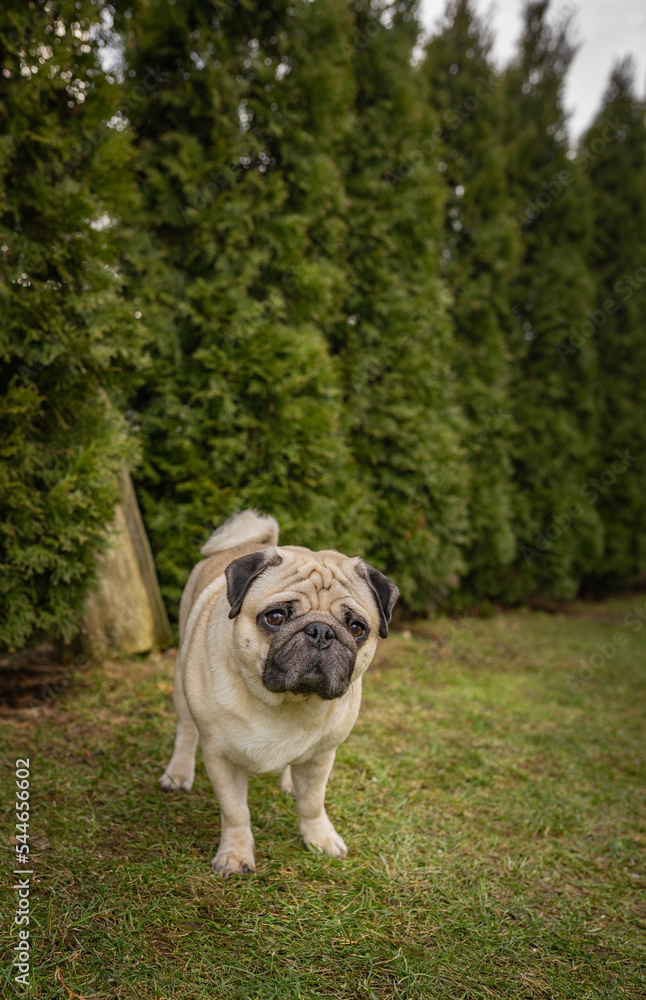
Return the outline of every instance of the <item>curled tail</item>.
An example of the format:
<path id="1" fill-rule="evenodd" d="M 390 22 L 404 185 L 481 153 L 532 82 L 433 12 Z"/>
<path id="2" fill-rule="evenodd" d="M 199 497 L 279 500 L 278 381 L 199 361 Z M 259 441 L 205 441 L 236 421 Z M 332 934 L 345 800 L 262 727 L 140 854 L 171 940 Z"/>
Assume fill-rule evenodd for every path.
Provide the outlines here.
<path id="1" fill-rule="evenodd" d="M 213 533 L 201 550 L 203 556 L 208 557 L 230 548 L 249 543 L 266 544 L 278 544 L 279 526 L 275 518 L 269 515 L 262 515 L 252 510 L 245 510 L 232 516 Z"/>

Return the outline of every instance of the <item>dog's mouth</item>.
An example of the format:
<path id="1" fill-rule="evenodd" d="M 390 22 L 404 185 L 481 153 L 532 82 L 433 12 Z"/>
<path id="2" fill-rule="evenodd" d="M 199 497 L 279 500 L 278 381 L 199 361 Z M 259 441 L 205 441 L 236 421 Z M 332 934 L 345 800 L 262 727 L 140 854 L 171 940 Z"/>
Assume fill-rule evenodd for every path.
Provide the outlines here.
<path id="1" fill-rule="evenodd" d="M 274 652 L 270 651 L 263 670 L 262 679 L 263 685 L 270 691 L 276 693 L 289 692 L 302 695 L 316 695 L 325 700 L 332 700 L 343 696 L 350 686 L 357 653 L 345 643 L 340 641 L 333 630 L 325 623 L 314 622 L 293 635 Z"/>

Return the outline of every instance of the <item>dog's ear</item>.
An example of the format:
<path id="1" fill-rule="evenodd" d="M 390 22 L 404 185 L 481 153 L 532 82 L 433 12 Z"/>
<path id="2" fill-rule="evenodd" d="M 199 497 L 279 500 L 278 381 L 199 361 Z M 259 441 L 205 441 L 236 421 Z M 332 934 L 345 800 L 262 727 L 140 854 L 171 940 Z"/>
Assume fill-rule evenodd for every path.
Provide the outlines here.
<path id="1" fill-rule="evenodd" d="M 231 620 L 239 614 L 246 593 L 253 580 L 268 567 L 277 565 L 282 562 L 282 557 L 272 547 L 261 549 L 239 557 L 234 560 L 226 567 L 225 572 L 227 583 L 227 595 L 231 608 L 228 616 Z"/>
<path id="2" fill-rule="evenodd" d="M 388 635 L 388 625 L 391 619 L 393 609 L 399 596 L 399 590 L 392 580 L 378 570 L 361 559 L 357 565 L 357 571 L 368 583 L 376 601 L 380 619 L 379 635 L 385 639 Z"/>

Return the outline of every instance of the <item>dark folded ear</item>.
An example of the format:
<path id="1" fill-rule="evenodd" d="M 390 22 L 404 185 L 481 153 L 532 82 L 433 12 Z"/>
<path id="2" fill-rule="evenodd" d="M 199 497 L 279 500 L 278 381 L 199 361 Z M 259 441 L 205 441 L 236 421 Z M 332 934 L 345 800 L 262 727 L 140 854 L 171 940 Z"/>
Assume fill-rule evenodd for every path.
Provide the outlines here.
<path id="1" fill-rule="evenodd" d="M 227 595 L 231 608 L 228 616 L 231 620 L 239 614 L 246 593 L 253 580 L 268 567 L 282 563 L 282 558 L 273 547 L 261 549 L 239 557 L 234 560 L 226 567 L 225 572 L 227 583 Z"/>
<path id="2" fill-rule="evenodd" d="M 357 572 L 368 582 L 378 607 L 380 622 L 379 635 L 383 638 L 388 637 L 388 625 L 391 619 L 393 609 L 399 596 L 399 590 L 392 580 L 375 568 L 361 560 L 357 566 Z"/>

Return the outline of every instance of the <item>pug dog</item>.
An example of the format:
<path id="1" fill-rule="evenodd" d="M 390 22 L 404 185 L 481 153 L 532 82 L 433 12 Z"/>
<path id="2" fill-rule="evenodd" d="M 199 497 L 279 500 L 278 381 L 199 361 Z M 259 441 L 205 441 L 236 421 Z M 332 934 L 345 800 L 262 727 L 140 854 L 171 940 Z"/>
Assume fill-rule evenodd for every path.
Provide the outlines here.
<path id="1" fill-rule="evenodd" d="M 281 772 L 281 788 L 296 798 L 300 832 L 308 848 L 336 857 L 345 857 L 348 849 L 327 815 L 324 802 L 326 786 L 338 745 L 350 734 L 360 707 L 362 677 L 372 660 L 379 637 L 385 638 L 399 590 L 390 579 L 361 559 L 330 550 L 316 552 L 297 546 L 278 546 L 278 525 L 274 518 L 248 510 L 233 516 L 213 534 L 201 551 L 204 557 L 191 573 L 180 603 L 180 639 L 174 677 L 174 703 L 178 717 L 174 753 L 160 781 L 163 790 L 190 790 L 194 781 L 196 749 L 201 739 L 205 766 L 221 810 L 221 839 L 212 865 L 221 876 L 254 872 L 254 845 L 247 802 L 248 774 Z"/>

